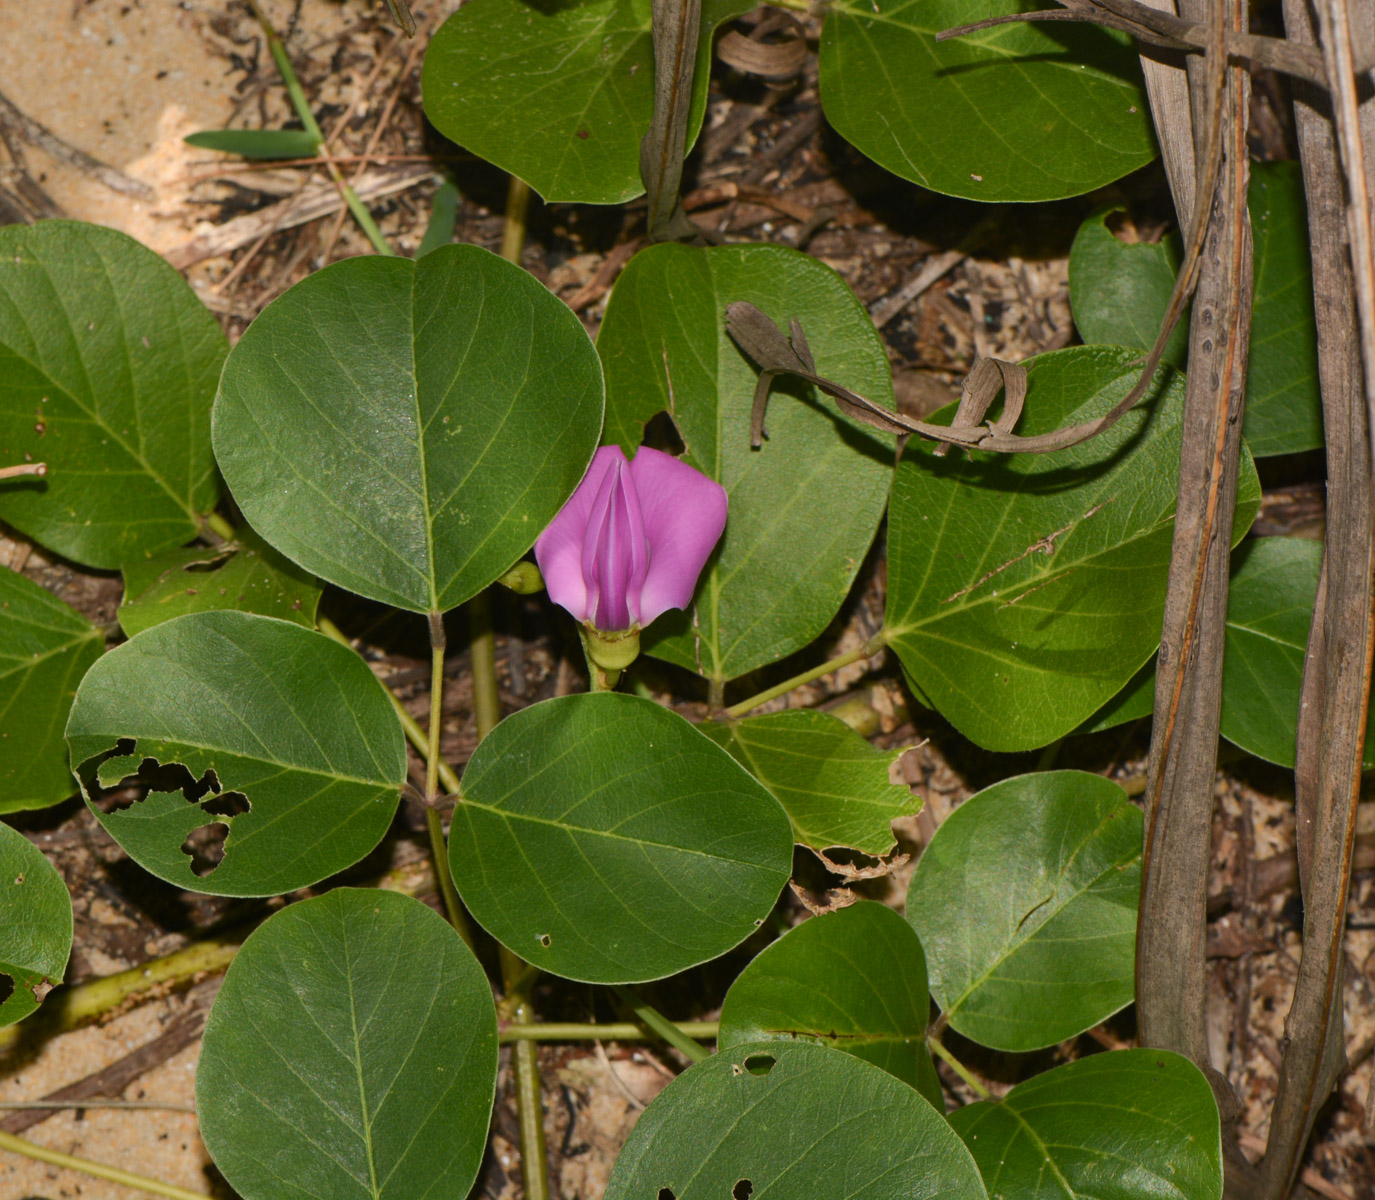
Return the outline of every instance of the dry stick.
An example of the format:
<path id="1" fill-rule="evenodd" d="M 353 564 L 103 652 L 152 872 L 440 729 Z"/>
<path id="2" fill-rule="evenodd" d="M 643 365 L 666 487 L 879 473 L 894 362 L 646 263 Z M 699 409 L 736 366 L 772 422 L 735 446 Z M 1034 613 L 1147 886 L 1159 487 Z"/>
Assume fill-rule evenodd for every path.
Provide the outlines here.
<path id="1" fill-rule="evenodd" d="M 41 477 L 47 475 L 47 463 L 40 462 L 38 463 L 29 463 L 0 467 L 0 480 L 30 476 Z"/>
<path id="2" fill-rule="evenodd" d="M 1245 135 L 1249 78 L 1243 68 L 1229 67 L 1223 47 L 1223 30 L 1244 27 L 1245 0 L 1210 0 L 1210 45 L 1205 61 L 1189 63 L 1193 145 L 1197 174 L 1195 226 L 1210 217 L 1192 319 L 1176 520 L 1160 650 L 1146 799 L 1146 829 L 1137 938 L 1136 991 L 1141 1042 L 1187 1055 L 1210 1077 L 1222 1111 L 1230 1178 L 1246 1165 L 1234 1137 L 1236 1101 L 1226 1080 L 1208 1062 L 1204 1022 L 1207 882 L 1219 724 L 1229 560 L 1239 462 L 1252 287 L 1251 238 L 1246 206 L 1247 154 Z M 1198 10 L 1204 0 L 1185 0 L 1185 14 Z M 1181 137 L 1179 129 L 1160 129 L 1161 137 Z"/>
<path id="3" fill-rule="evenodd" d="M 700 29 L 700 0 L 652 0 L 652 36 L 654 51 L 654 104 L 650 128 L 641 142 L 639 164 L 647 195 L 647 229 L 650 242 L 681 240 L 703 241 L 700 229 L 688 219 L 681 204 L 680 188 L 687 141 L 687 130 Z"/>
<path id="4" fill-rule="evenodd" d="M 4 95 L 0 92 L 0 122 L 28 142 L 38 147 L 51 157 L 93 176 L 108 188 L 144 200 L 152 200 L 154 193 L 149 186 L 96 159 L 59 138 L 39 122 L 27 116 Z"/>
<path id="5" fill-rule="evenodd" d="M 1296 800 L 1299 875 L 1304 903 L 1303 955 L 1286 1024 L 1286 1039 L 1257 1195 L 1264 1200 L 1283 1200 L 1300 1172 L 1303 1153 L 1318 1111 L 1337 1082 L 1344 1062 L 1342 1007 L 1342 939 L 1353 856 L 1372 649 L 1371 627 L 1373 539 L 1370 420 L 1361 355 L 1364 327 L 1375 315 L 1358 303 L 1361 232 L 1345 210 L 1341 162 L 1358 173 L 1348 191 L 1354 206 L 1367 181 L 1356 108 L 1343 104 L 1341 38 L 1331 34 L 1336 22 L 1346 24 L 1347 14 L 1328 9 L 1322 27 L 1334 95 L 1296 84 L 1294 105 L 1308 207 L 1328 474 L 1327 531 L 1322 570 L 1305 661 L 1297 739 Z M 1312 48 L 1318 41 L 1308 0 L 1285 0 L 1286 29 L 1292 42 Z M 1344 121 L 1355 128 L 1354 155 L 1339 153 Z M 1367 240 L 1364 269 L 1371 267 Z"/>

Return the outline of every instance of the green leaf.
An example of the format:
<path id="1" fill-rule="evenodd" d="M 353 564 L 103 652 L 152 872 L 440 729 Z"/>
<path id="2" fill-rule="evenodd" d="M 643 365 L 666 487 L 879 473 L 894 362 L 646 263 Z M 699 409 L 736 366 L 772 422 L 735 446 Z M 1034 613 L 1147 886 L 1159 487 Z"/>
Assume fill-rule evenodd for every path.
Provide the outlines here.
<path id="1" fill-rule="evenodd" d="M 385 690 L 358 654 L 324 636 L 289 622 L 228 610 L 191 614 L 155 625 L 106 655 L 85 675 L 66 730 L 73 764 L 94 815 L 130 856 L 151 873 L 181 888 L 218 895 L 268 896 L 308 886 L 355 863 L 375 847 L 391 822 L 407 772 L 402 728 Z M 107 812 L 97 801 L 103 792 L 136 775 L 151 788 L 145 798 Z M 223 862 L 214 859 L 212 836 L 223 836 Z"/>
<path id="2" fill-rule="evenodd" d="M 35 1011 L 49 988 L 62 981 L 74 936 L 72 908 L 65 882 L 43 854 L 24 835 L 0 823 L 0 1027 L 11 1025 Z"/>
<path id="3" fill-rule="evenodd" d="M 481 742 L 463 777 L 462 801 L 455 810 L 448 849 L 451 870 L 462 899 L 485 929 L 523 959 L 553 974 L 593 983 L 634 983 L 666 976 L 726 953 L 761 925 L 791 873 L 792 841 L 787 817 L 771 795 L 724 752 L 679 716 L 649 700 L 610 692 L 547 700 L 512 714 Z"/>
<path id="4" fill-rule="evenodd" d="M 1180 259 L 1178 238 L 1173 235 L 1155 243 L 1121 241 L 1108 227 L 1108 217 L 1127 211 L 1121 204 L 1101 208 L 1084 221 L 1077 232 L 1069 257 L 1069 286 L 1075 325 L 1084 343 L 1149 349 L 1154 343 L 1175 282 Z M 1187 309 L 1167 344 L 1162 361 L 1182 369 L 1188 356 L 1189 318 Z"/>
<path id="5" fill-rule="evenodd" d="M 1155 683 L 1155 661 L 1154 657 L 1136 673 L 1122 690 L 1074 732 L 1082 734 L 1093 733 L 1116 727 L 1128 722 L 1151 717 L 1153 712 Z"/>
<path id="6" fill-rule="evenodd" d="M 1248 200 L 1254 240 L 1255 277 L 1244 434 L 1252 454 L 1262 457 L 1313 449 L 1323 444 L 1313 292 L 1306 212 L 1301 172 L 1296 163 L 1253 164 Z M 1106 228 L 1106 217 L 1123 209 L 1118 205 L 1098 211 L 1081 226 L 1070 256 L 1070 291 L 1076 325 L 1084 341 L 1147 349 L 1153 344 L 1172 289 L 1179 258 L 1173 238 L 1159 244 L 1125 244 Z M 1183 367 L 1187 358 L 1188 312 L 1168 343 L 1165 361 Z"/>
<path id="7" fill-rule="evenodd" d="M 1217 1200 L 1223 1190 L 1220 1120 L 1212 1092 L 1203 1074 L 1185 1058 L 1167 1051 L 1135 1049 L 1095 1055 L 1051 1069 L 1013 1088 L 1002 1100 L 976 1103 L 950 1114 L 950 1123 L 971 1150 L 990 1192 L 1001 1200 Z"/>
<path id="8" fill-rule="evenodd" d="M 718 1042 L 719 1053 L 730 1054 L 740 1045 L 765 1041 L 808 1041 L 836 1047 L 885 1070 L 917 1089 L 943 1113 L 944 1099 L 925 1042 L 929 1013 L 927 970 L 921 944 L 910 926 L 895 911 L 873 901 L 861 901 L 841 910 L 805 920 L 759 954 L 732 984 L 723 1004 Z"/>
<path id="9" fill-rule="evenodd" d="M 71 796 L 77 789 L 68 766 L 63 731 L 78 683 L 103 650 L 103 636 L 88 620 L 34 582 L 13 571 L 0 568 L 0 731 L 0 813 L 45 807 Z"/>
<path id="10" fill-rule="evenodd" d="M 188 144 L 198 148 L 224 152 L 254 159 L 290 159 L 315 157 L 319 152 L 320 144 L 314 135 L 306 131 L 269 129 L 213 130 L 193 133 L 182 139 Z"/>
<path id="11" fill-rule="evenodd" d="M 441 25 L 426 52 L 422 80 L 426 116 L 443 135 L 526 182 L 548 202 L 619 204 L 644 193 L 639 170 L 639 143 L 649 126 L 653 109 L 653 54 L 649 0 L 563 0 L 534 4 L 519 0 L 471 0 Z M 747 0 L 704 0 L 687 147 L 695 141 L 705 110 L 713 31 L 720 23 L 751 10 Z"/>
<path id="12" fill-rule="evenodd" d="M 416 612 L 446 611 L 465 601 L 505 572 L 533 543 L 579 482 L 594 450 L 602 419 L 602 380 L 595 352 L 578 318 L 526 272 L 477 246 L 452 244 L 417 260 L 377 256 L 346 259 L 304 279 L 267 308 L 247 330 L 227 361 L 214 411 L 214 448 L 221 470 L 247 520 L 264 539 L 311 573 L 374 600 Z"/>
<path id="13" fill-rule="evenodd" d="M 228 346 L 220 327 L 176 270 L 150 249 L 111 229 L 69 220 L 0 227 L 0 462 L 46 461 L 48 475 L 0 485 L 0 519 L 57 553 L 88 566 L 111 570 L 146 554 L 188 541 L 200 528 L 200 515 L 213 509 L 218 493 L 209 439 L 210 404 Z"/>
<path id="14" fill-rule="evenodd" d="M 795 841 L 820 852 L 832 847 L 851 847 L 878 858 L 894 849 L 891 821 L 920 811 L 922 801 L 907 786 L 891 784 L 888 770 L 908 749 L 885 751 L 875 747 L 837 717 L 811 709 L 794 709 L 726 723 L 704 723 L 697 727 L 745 767 L 776 797 L 791 819 Z"/>
<path id="15" fill-rule="evenodd" d="M 836 273 L 815 259 L 785 247 L 766 245 L 697 248 L 665 243 L 636 254 L 616 283 L 597 342 L 607 380 L 606 441 L 629 451 L 640 444 L 645 423 L 659 411 L 669 411 L 686 447 L 684 459 L 727 488 L 731 511 L 722 543 L 703 574 L 691 612 L 665 614 L 641 640 L 644 651 L 715 680 L 728 680 L 802 649 L 824 631 L 846 596 L 878 527 L 891 478 L 893 447 L 817 400 L 813 389 L 796 381 L 780 381 L 768 414 L 769 439 L 758 452 L 749 446 L 750 412 L 758 371 L 723 331 L 726 305 L 748 300 L 786 328 L 789 318 L 800 318 L 820 372 L 887 406 L 893 405 L 889 361 L 868 315 Z"/>
<path id="16" fill-rule="evenodd" d="M 1184 386 L 1182 377 L 1165 369 L 1150 397 L 1097 437 L 1069 449 L 1046 454 L 934 456 L 932 443 L 911 441 L 897 470 L 890 509 L 887 641 L 937 709 L 966 736 L 988 750 L 1013 751 L 1037 748 L 1075 729 L 1123 687 L 1158 647 L 1173 532 Z M 1039 356 L 1029 363 L 1030 390 L 1019 433 L 1044 433 L 1101 414 L 1129 391 L 1141 370 L 1135 352 L 1109 347 L 1078 347 Z M 1241 539 L 1259 506 L 1259 485 L 1254 465 L 1244 451 L 1234 537 Z"/>
<path id="17" fill-rule="evenodd" d="M 734 1047 L 686 1070 L 641 1115 L 613 1170 L 604 1200 L 721 1200 L 728 1197 L 804 1197 L 817 1200 L 988 1200 L 974 1161 L 942 1116 L 913 1089 L 880 1068 L 823 1045 L 769 1042 Z"/>
<path id="18" fill-rule="evenodd" d="M 418 259 L 443 245 L 452 242 L 456 225 L 459 194 L 454 180 L 446 178 L 436 190 L 432 202 L 431 214 L 422 240 L 414 256 Z"/>
<path id="19" fill-rule="evenodd" d="M 234 541 L 215 548 L 195 546 L 165 552 L 124 567 L 124 596 L 116 615 L 128 637 L 161 622 L 187 613 L 221 609 L 233 609 L 286 619 L 313 629 L 321 588 L 319 581 L 276 552 L 246 527 L 236 530 Z"/>
<path id="20" fill-rule="evenodd" d="M 889 171 L 937 192 L 982 201 L 1045 201 L 1077 195 L 1105 185 L 1148 163 L 1157 153 L 1135 50 L 1127 38 L 1099 29 L 1063 25 L 1009 24 L 939 43 L 934 38 L 942 30 L 1004 14 L 1037 10 L 1038 0 L 899 0 L 879 6 L 868 0 L 838 0 L 827 16 L 820 43 L 820 89 L 826 118 L 846 139 Z"/>
<path id="21" fill-rule="evenodd" d="M 956 1031 L 985 1046 L 1022 1053 L 1056 1044 L 1098 1023 L 1133 1000 L 1135 931 L 1144 818 L 1115 782 L 1080 771 L 1053 771 L 1015 777 L 988 788 L 963 803 L 943 823 L 921 857 L 908 893 L 907 914 L 926 952 L 933 996 Z"/>
<path id="22" fill-rule="evenodd" d="M 283 909 L 252 933 L 230 967 L 207 1022 L 195 1085 L 201 1132 L 210 1154 L 236 1193 L 248 1200 L 411 1200 L 421 1196 L 463 1200 L 476 1176 L 486 1143 L 498 1065 L 496 1014 L 489 985 L 475 957 L 444 919 L 416 899 L 383 890 L 338 889 Z"/>
<path id="23" fill-rule="evenodd" d="M 1257 458 L 1312 449 L 1323 446 L 1323 426 L 1318 371 L 1317 337 L 1308 225 L 1302 173 L 1298 162 L 1253 163 L 1248 199 L 1254 242 L 1254 289 L 1244 436 Z"/>

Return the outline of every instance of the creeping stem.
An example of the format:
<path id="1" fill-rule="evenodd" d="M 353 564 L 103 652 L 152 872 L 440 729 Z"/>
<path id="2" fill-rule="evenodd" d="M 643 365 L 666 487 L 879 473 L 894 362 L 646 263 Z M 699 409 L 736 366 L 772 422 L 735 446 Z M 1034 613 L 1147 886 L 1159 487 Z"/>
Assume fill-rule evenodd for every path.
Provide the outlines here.
<path id="1" fill-rule="evenodd" d="M 733 719 L 742 717 L 757 708 L 782 695 L 844 667 L 874 656 L 882 650 L 885 644 L 883 631 L 881 630 L 858 649 L 842 654 L 724 710 L 724 715 Z"/>

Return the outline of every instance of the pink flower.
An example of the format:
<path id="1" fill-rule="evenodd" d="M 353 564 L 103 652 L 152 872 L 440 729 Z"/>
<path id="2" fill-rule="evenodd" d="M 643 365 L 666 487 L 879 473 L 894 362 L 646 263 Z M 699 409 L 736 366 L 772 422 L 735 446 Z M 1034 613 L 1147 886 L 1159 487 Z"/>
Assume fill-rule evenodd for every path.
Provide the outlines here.
<path id="1" fill-rule="evenodd" d="M 690 603 L 699 575 L 723 531 L 727 514 L 727 495 L 724 488 L 684 462 L 659 451 L 641 446 L 629 463 L 619 446 L 599 448 L 582 482 L 535 544 L 535 555 L 551 598 L 583 623 L 605 632 L 644 627 L 668 609 L 684 609 Z"/>

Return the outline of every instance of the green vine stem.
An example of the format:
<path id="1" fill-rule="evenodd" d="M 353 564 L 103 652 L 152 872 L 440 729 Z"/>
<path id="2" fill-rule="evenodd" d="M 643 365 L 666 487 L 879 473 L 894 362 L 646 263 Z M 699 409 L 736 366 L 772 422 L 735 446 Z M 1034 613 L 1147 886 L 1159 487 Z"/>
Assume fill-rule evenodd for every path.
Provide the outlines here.
<path id="1" fill-rule="evenodd" d="M 172 1200 L 209 1200 L 208 1194 L 189 1190 L 158 1180 L 142 1176 L 108 1165 L 62 1153 L 4 1132 L 0 1132 L 0 1149 L 61 1168 L 72 1170 Z"/>
<path id="2" fill-rule="evenodd" d="M 442 613 L 431 612 L 428 616 L 431 653 L 430 709 L 426 752 L 426 779 L 425 798 L 427 830 L 430 841 L 436 877 L 450 922 L 471 950 L 475 948 L 474 938 L 450 872 L 442 822 L 438 807 L 441 758 L 440 749 L 443 709 L 444 663 L 446 640 Z"/>
<path id="3" fill-rule="evenodd" d="M 988 1088 L 944 1046 L 938 1037 L 928 1035 L 927 1042 L 929 1049 L 939 1057 L 983 1100 L 989 1100 L 994 1098 Z"/>
<path id="4" fill-rule="evenodd" d="M 884 633 L 880 631 L 872 637 L 860 648 L 840 655 L 724 710 L 724 715 L 732 719 L 738 718 L 782 695 L 844 667 L 871 657 L 879 653 L 885 646 Z"/>
<path id="5" fill-rule="evenodd" d="M 256 0 L 247 0 L 263 31 L 272 57 L 281 75 L 293 107 L 306 132 L 315 138 L 332 179 L 346 205 L 377 252 L 383 255 L 391 255 L 395 253 L 368 210 L 331 157 L 322 131 L 315 118 L 301 84 L 286 52 L 284 42 Z"/>
<path id="6" fill-rule="evenodd" d="M 632 989 L 623 985 L 614 985 L 613 989 L 617 995 L 646 1027 L 669 1044 L 680 1051 L 693 1063 L 703 1061 L 711 1056 L 709 1051 L 685 1032 L 683 1027 L 670 1021 L 645 1001 Z"/>

